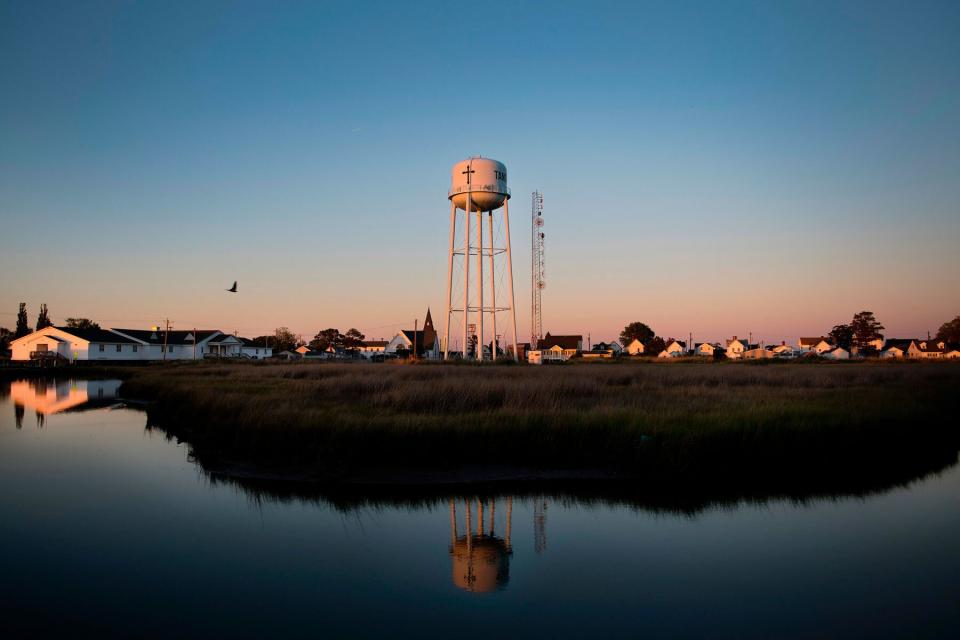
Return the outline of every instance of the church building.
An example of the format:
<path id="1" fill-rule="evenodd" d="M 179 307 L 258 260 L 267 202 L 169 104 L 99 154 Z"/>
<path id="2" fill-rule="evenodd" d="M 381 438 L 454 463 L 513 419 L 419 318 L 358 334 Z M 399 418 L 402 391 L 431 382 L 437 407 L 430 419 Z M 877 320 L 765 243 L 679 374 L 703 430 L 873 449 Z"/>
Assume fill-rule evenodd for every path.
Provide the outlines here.
<path id="1" fill-rule="evenodd" d="M 441 359 L 441 354 L 439 337 L 434 327 L 430 309 L 428 308 L 422 329 L 412 330 L 402 330 L 393 337 L 386 345 L 384 352 L 388 354 L 395 354 L 399 351 L 412 355 L 415 349 L 417 358 L 428 359 Z"/>

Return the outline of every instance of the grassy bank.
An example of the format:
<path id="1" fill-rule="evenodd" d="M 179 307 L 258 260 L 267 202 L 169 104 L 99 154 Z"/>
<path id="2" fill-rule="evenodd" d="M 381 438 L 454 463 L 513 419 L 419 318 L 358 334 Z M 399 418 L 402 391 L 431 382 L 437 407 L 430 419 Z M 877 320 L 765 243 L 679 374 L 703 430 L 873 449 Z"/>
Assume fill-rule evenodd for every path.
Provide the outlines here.
<path id="1" fill-rule="evenodd" d="M 615 367 L 371 366 L 345 364 L 187 365 L 140 370 L 123 385 L 124 396 L 153 400 L 150 422 L 189 442 L 201 463 L 295 469 L 325 477 L 347 477 L 365 468 L 446 469 L 490 465 L 530 468 L 613 469 L 639 476 L 746 482 L 754 475 L 815 483 L 838 475 L 855 475 L 910 455 L 956 456 L 958 436 L 949 419 L 960 411 L 960 368 L 953 363 L 913 365 L 872 363 L 835 366 L 779 366 L 639 364 Z"/>

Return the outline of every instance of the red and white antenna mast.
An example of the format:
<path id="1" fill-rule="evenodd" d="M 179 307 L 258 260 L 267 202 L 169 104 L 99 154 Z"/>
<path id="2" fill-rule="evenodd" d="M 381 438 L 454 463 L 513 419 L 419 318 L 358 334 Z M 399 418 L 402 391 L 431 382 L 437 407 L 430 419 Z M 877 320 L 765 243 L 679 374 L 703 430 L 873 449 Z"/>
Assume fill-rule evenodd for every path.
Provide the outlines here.
<path id="1" fill-rule="evenodd" d="M 536 349 L 539 341 L 543 337 L 542 316 L 542 291 L 545 287 L 545 250 L 544 246 L 545 236 L 542 230 L 543 224 L 543 194 L 536 190 L 532 195 L 531 222 L 532 227 L 531 232 L 532 245 L 531 258 L 532 262 L 531 267 L 531 349 Z"/>

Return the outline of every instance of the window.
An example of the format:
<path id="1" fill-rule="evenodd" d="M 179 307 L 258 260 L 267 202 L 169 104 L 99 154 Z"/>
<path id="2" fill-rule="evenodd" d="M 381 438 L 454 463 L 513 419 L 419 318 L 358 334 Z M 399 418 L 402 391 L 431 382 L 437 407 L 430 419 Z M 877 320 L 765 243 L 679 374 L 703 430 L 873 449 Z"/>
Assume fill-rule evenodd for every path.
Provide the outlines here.
<path id="1" fill-rule="evenodd" d="M 99 350 L 100 352 L 104 352 L 105 350 L 105 346 L 104 344 L 100 344 L 99 346 Z"/>
<path id="2" fill-rule="evenodd" d="M 173 345 L 169 345 L 167 349 L 169 353 L 172 353 L 173 351 Z"/>
<path id="3" fill-rule="evenodd" d="M 116 347 L 116 352 L 122 352 L 122 346 L 121 344 L 117 344 Z"/>
<path id="4" fill-rule="evenodd" d="M 134 344 L 133 346 L 132 344 L 132 351 L 133 353 L 137 353 L 138 351 L 138 345 Z"/>
<path id="5" fill-rule="evenodd" d="M 45 343 L 41 344 L 37 344 L 37 346 L 36 351 L 41 352 L 48 352 L 49 348 L 49 345 Z"/>

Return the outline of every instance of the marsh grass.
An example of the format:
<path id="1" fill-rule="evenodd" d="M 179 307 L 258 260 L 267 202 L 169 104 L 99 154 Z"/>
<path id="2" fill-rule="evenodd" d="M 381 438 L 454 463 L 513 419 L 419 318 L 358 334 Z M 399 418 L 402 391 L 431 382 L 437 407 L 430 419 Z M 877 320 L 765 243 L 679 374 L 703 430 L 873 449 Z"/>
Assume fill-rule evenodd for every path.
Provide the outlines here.
<path id="1" fill-rule="evenodd" d="M 484 464 L 509 464 L 543 467 L 613 467 L 635 471 L 686 474 L 797 472 L 824 464 L 855 469 L 912 448 L 954 447 L 958 437 L 950 417 L 957 414 L 960 368 L 952 363 L 913 365 L 873 363 L 829 366 L 660 365 L 524 367 L 413 365 L 303 364 L 213 365 L 204 363 L 140 371 L 124 384 L 123 395 L 155 401 L 150 421 L 191 443 L 198 456 L 228 457 L 270 464 L 306 465 L 333 471 L 366 466 L 435 467 Z"/>

